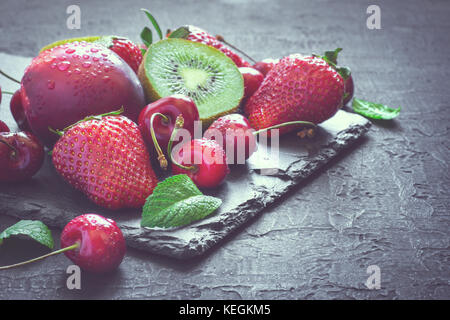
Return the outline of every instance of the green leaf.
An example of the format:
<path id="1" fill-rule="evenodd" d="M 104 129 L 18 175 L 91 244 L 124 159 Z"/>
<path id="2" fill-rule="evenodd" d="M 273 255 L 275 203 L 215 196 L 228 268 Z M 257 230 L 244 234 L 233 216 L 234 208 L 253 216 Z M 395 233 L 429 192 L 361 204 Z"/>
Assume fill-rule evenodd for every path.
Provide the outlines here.
<path id="1" fill-rule="evenodd" d="M 180 174 L 168 178 L 162 182 L 158 183 L 152 194 L 148 197 L 143 209 L 141 224 L 142 227 L 157 227 L 166 228 L 182 226 L 204 218 L 212 213 L 222 204 L 222 200 L 215 197 L 203 195 L 190 178 L 184 174 Z"/>
<path id="2" fill-rule="evenodd" d="M 34 220 L 22 220 L 0 233 L 0 245 L 4 239 L 8 238 L 11 236 L 19 235 L 23 235 L 27 236 L 36 241 L 52 249 L 53 249 L 54 245 L 53 236 L 52 238 L 51 232 L 45 224 L 40 221 Z"/>
<path id="3" fill-rule="evenodd" d="M 157 32 L 161 40 L 163 39 L 163 35 L 158 23 L 157 22 L 155 18 L 153 16 L 149 11 L 145 9 L 141 9 L 147 16 L 148 18 L 151 22 L 153 26 Z"/>
<path id="4" fill-rule="evenodd" d="M 319 57 L 326 61 L 329 65 L 339 73 L 344 80 L 345 80 L 351 75 L 351 71 L 350 68 L 346 67 L 342 67 L 337 65 L 337 59 L 338 55 L 342 50 L 342 48 L 338 48 L 333 51 L 325 51 L 323 55 L 322 56 L 315 54 L 312 55 L 318 57 Z"/>
<path id="5" fill-rule="evenodd" d="M 330 61 L 335 64 L 337 64 L 337 60 L 338 54 L 341 50 L 342 52 L 342 48 L 338 48 L 333 51 L 325 51 L 324 53 L 324 57 L 325 57 Z"/>
<path id="6" fill-rule="evenodd" d="M 148 47 L 152 44 L 153 39 L 152 38 L 152 32 L 148 27 L 144 27 L 142 31 L 141 32 L 140 36 L 145 45 Z"/>
<path id="7" fill-rule="evenodd" d="M 354 98 L 352 105 L 354 111 L 366 117 L 374 119 L 390 120 L 398 116 L 402 108 L 400 107 L 396 109 L 390 108 L 385 105 L 376 103 L 369 102 L 361 99 Z"/>
<path id="8" fill-rule="evenodd" d="M 183 26 L 170 33 L 169 38 L 176 38 L 187 39 L 190 33 L 189 29 L 187 27 Z"/>

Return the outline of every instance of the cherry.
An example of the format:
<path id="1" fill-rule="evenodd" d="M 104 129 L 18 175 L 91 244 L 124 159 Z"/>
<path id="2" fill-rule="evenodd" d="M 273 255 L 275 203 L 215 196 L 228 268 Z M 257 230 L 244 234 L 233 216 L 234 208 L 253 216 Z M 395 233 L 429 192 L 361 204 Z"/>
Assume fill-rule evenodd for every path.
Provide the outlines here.
<path id="1" fill-rule="evenodd" d="M 96 214 L 85 214 L 75 218 L 68 223 L 63 230 L 61 236 L 61 248 L 77 245 L 77 248 L 65 252 L 66 256 L 81 268 L 86 271 L 98 273 L 107 272 L 111 271 L 117 268 L 123 260 L 126 250 L 126 244 L 122 233 L 120 229 L 114 221 Z"/>
<path id="2" fill-rule="evenodd" d="M 31 131 L 31 129 L 28 123 L 22 103 L 21 98 L 21 91 L 19 88 L 13 95 L 10 102 L 10 110 L 19 128 L 23 131 Z"/>
<path id="3" fill-rule="evenodd" d="M 66 225 L 61 234 L 61 249 L 57 250 L 45 255 L 23 262 L 12 265 L 0 267 L 0 271 L 28 264 L 58 254 L 63 253 L 71 260 L 81 268 L 86 271 L 96 273 L 110 272 L 118 267 L 122 261 L 126 252 L 126 244 L 122 233 L 120 229 L 114 221 L 96 214 L 84 214 L 73 219 Z"/>
<path id="4" fill-rule="evenodd" d="M 0 182 L 13 182 L 22 181 L 31 178 L 42 166 L 44 159 L 44 150 L 43 146 L 35 136 L 28 132 L 8 133 L 2 132 L 4 133 L 0 133 Z"/>
<path id="5" fill-rule="evenodd" d="M 347 79 L 345 81 L 345 91 L 344 95 L 343 104 L 345 105 L 352 99 L 354 92 L 354 85 L 352 75 L 349 75 Z"/>
<path id="6" fill-rule="evenodd" d="M 242 164 L 257 150 L 256 140 L 249 122 L 243 115 L 235 113 L 223 116 L 214 121 L 204 134 L 204 138 L 216 140 L 222 147 L 226 151 L 228 164 Z"/>
<path id="7" fill-rule="evenodd" d="M 257 149 L 256 139 L 255 136 L 262 133 L 275 129 L 291 125 L 303 125 L 310 126 L 314 128 L 317 126 L 314 123 L 306 121 L 293 121 L 284 123 L 256 131 L 252 129 L 247 118 L 240 114 L 229 114 L 216 119 L 204 133 L 204 138 L 208 139 L 212 139 L 218 142 L 227 153 L 227 164 L 243 164 Z M 230 152 L 233 152 L 231 157 Z"/>
<path id="8" fill-rule="evenodd" d="M 156 152 L 163 168 L 167 165 L 164 155 L 167 151 L 168 144 L 173 130 L 174 130 L 176 118 L 181 114 L 184 120 L 184 129 L 188 130 L 191 137 L 194 135 L 194 122 L 199 120 L 199 112 L 193 100 L 187 96 L 177 94 L 162 98 L 146 106 L 140 113 L 138 122 L 140 130 L 145 140 L 149 147 L 149 151 L 154 154 Z"/>
<path id="9" fill-rule="evenodd" d="M 253 68 L 258 70 L 259 71 L 265 76 L 266 76 L 268 72 L 272 69 L 273 66 L 279 62 L 279 59 L 276 59 L 268 58 L 254 64 L 253 67 Z"/>
<path id="10" fill-rule="evenodd" d="M 10 130 L 8 126 L 4 122 L 0 120 L 0 133 L 5 132 L 10 132 Z"/>
<path id="11" fill-rule="evenodd" d="M 172 172 L 175 174 L 187 174 L 199 188 L 212 188 L 217 186 L 223 182 L 230 171 L 228 166 L 224 149 L 214 140 L 203 139 L 194 139 L 185 143 L 180 146 L 177 146 L 178 150 L 172 150 L 172 145 L 175 139 L 178 129 L 183 128 L 183 119 L 181 115 L 177 117 L 175 126 L 168 146 L 168 152 L 172 161 Z"/>
<path id="12" fill-rule="evenodd" d="M 199 188 L 212 188 L 217 186 L 223 182 L 228 174 L 229 170 L 226 159 L 225 153 L 221 146 L 214 140 L 202 139 L 195 139 L 182 145 L 178 153 L 174 154 L 172 160 L 172 170 L 174 174 L 187 174 Z"/>
<path id="13" fill-rule="evenodd" d="M 264 79 L 264 75 L 261 72 L 254 68 L 248 67 L 240 67 L 239 70 L 243 76 L 244 80 L 244 101 L 251 97 L 256 91 L 260 86 Z"/>

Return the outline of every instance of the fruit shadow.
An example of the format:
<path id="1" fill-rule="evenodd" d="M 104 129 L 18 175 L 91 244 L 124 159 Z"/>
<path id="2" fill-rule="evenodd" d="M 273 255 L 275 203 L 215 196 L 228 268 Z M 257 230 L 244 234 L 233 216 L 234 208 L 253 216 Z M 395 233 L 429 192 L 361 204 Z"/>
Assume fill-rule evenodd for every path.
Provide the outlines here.
<path id="1" fill-rule="evenodd" d="M 187 273 L 211 260 L 218 254 L 219 250 L 227 245 L 231 241 L 232 241 L 241 233 L 251 225 L 263 217 L 267 212 L 275 209 L 279 206 L 283 204 L 284 200 L 294 195 L 301 189 L 311 183 L 312 181 L 332 167 L 338 164 L 354 151 L 360 147 L 366 144 L 370 137 L 363 136 L 356 141 L 343 152 L 338 154 L 321 168 L 313 173 L 298 184 L 293 187 L 270 204 L 258 214 L 241 225 L 232 231 L 217 243 L 205 251 L 202 255 L 185 259 L 179 259 L 141 251 L 136 249 L 130 249 L 129 254 L 134 257 L 141 260 L 148 260 L 155 264 L 166 268 L 170 268 L 178 271 Z M 245 165 L 239 167 L 232 168 L 230 175 L 238 175 L 248 169 Z M 212 189 L 209 193 L 213 194 L 218 191 Z"/>

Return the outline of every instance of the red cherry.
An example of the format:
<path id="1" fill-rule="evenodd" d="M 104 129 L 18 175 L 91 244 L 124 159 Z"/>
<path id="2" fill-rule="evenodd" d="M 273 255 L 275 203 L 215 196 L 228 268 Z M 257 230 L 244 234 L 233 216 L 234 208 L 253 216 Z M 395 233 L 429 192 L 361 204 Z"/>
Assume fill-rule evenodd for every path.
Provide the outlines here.
<path id="1" fill-rule="evenodd" d="M 4 122 L 0 120 L 0 133 L 3 132 L 10 132 L 10 130 L 8 126 Z"/>
<path id="2" fill-rule="evenodd" d="M 345 80 L 345 90 L 343 104 L 345 105 L 352 99 L 354 92 L 354 85 L 352 75 L 348 75 L 350 76 Z"/>
<path id="3" fill-rule="evenodd" d="M 0 133 L 0 182 L 9 182 L 22 181 L 32 177 L 42 166 L 44 159 L 44 150 L 43 146 L 33 134 L 27 132 L 11 133 L 4 133 Z"/>
<path id="4" fill-rule="evenodd" d="M 276 59 L 268 58 L 254 64 L 253 67 L 254 68 L 261 72 L 264 76 L 271 70 L 273 66 L 279 62 L 279 59 Z"/>
<path id="5" fill-rule="evenodd" d="M 199 188 L 212 188 L 217 186 L 223 182 L 230 171 L 226 162 L 226 157 L 223 149 L 215 140 L 199 139 L 195 139 L 182 145 L 178 151 L 173 150 L 172 157 L 172 170 L 174 174 L 187 174 Z"/>
<path id="6" fill-rule="evenodd" d="M 242 67 L 238 69 L 242 73 L 244 80 L 244 88 L 245 86 L 244 95 L 244 100 L 245 100 L 252 96 L 260 86 L 264 79 L 264 75 L 259 71 L 254 68 L 248 67 Z"/>
<path id="7" fill-rule="evenodd" d="M 28 123 L 22 103 L 21 98 L 21 91 L 19 88 L 13 95 L 10 102 L 10 110 L 19 128 L 23 131 L 31 131 L 30 127 Z"/>
<path id="8" fill-rule="evenodd" d="M 85 214 L 75 218 L 68 223 L 63 230 L 61 236 L 61 247 L 64 248 L 78 244 L 78 248 L 64 252 L 66 256 L 81 268 L 86 271 L 98 273 L 107 272 L 114 270 L 120 265 L 124 257 L 126 250 L 126 244 L 122 233 L 120 229 L 114 221 L 96 214 Z"/>
<path id="9" fill-rule="evenodd" d="M 194 122 L 199 120 L 199 112 L 193 100 L 186 96 L 178 94 L 162 98 L 146 106 L 140 113 L 138 122 L 140 130 L 145 140 L 149 147 L 149 151 L 154 154 L 158 151 L 157 146 L 155 146 L 152 134 L 152 126 L 153 128 L 155 137 L 159 146 L 162 150 L 163 153 L 166 153 L 170 138 L 175 125 L 176 118 L 181 114 L 185 122 L 183 128 L 189 131 L 191 137 L 194 137 Z M 154 116 L 155 114 L 160 116 Z"/>
<path id="10" fill-rule="evenodd" d="M 276 129 L 292 125 L 300 125 L 315 128 L 316 124 L 305 121 L 295 121 L 283 123 L 256 131 L 252 129 L 247 118 L 239 114 L 230 114 L 221 117 L 214 121 L 204 134 L 204 139 L 215 139 L 223 148 L 227 154 L 227 164 L 242 164 L 257 150 L 256 135 L 266 132 L 270 137 L 270 131 Z M 231 156 L 229 153 L 233 152 Z"/>
<path id="11" fill-rule="evenodd" d="M 221 117 L 214 121 L 204 134 L 204 138 L 209 139 L 213 139 L 217 141 L 221 144 L 227 155 L 227 164 L 243 164 L 257 149 L 256 139 L 254 133 L 247 118 L 240 114 L 230 114 Z M 233 152 L 231 157 L 229 152 Z"/>

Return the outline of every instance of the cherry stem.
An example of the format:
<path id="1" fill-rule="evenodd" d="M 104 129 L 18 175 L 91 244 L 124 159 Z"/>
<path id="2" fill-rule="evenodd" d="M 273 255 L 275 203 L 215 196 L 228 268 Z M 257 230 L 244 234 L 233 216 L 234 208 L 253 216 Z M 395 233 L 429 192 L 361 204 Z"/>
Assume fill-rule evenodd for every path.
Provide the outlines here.
<path id="1" fill-rule="evenodd" d="M 160 166 L 163 170 L 167 170 L 168 163 L 166 158 L 157 140 L 154 128 L 154 119 L 158 116 L 162 117 L 163 121 L 170 122 L 169 118 L 165 115 L 161 113 L 153 113 L 150 119 L 150 131 L 152 140 L 157 153 Z"/>
<path id="2" fill-rule="evenodd" d="M 10 76 L 1 70 L 0 69 L 0 74 L 14 82 L 15 82 L 19 84 L 21 83 L 21 82 L 14 78 Z"/>
<path id="3" fill-rule="evenodd" d="M 308 121 L 290 121 L 292 122 L 287 122 L 276 125 L 258 130 L 253 132 L 254 135 L 258 135 L 258 134 L 266 132 L 270 130 L 284 127 L 292 125 L 297 125 L 301 124 L 311 126 L 314 128 L 317 127 L 316 124 L 313 123 Z"/>
<path id="4" fill-rule="evenodd" d="M 184 124 L 184 119 L 181 114 L 179 115 L 178 115 L 175 122 L 175 126 L 173 130 L 169 141 L 167 151 L 168 149 L 168 154 L 173 164 L 179 167 L 180 168 L 191 171 L 195 171 L 194 172 L 198 170 L 198 167 L 194 165 L 190 166 L 186 166 L 182 165 L 175 160 L 172 154 L 172 147 L 176 136 L 179 129 L 183 128 Z"/>
<path id="5" fill-rule="evenodd" d="M 251 57 L 243 51 L 226 41 L 221 35 L 216 35 L 216 39 L 221 42 L 238 52 L 245 56 L 247 58 L 254 64 L 256 63 L 256 60 Z"/>
<path id="6" fill-rule="evenodd" d="M 14 93 L 13 92 L 5 91 L 1 91 L 2 94 L 14 95 Z"/>
<path id="7" fill-rule="evenodd" d="M 61 130 L 56 130 L 50 127 L 48 127 L 49 131 L 56 134 L 60 136 L 63 136 L 66 131 L 79 124 L 90 120 L 101 120 L 101 118 L 108 116 L 120 115 L 124 112 L 124 108 L 123 106 L 118 110 L 98 115 L 94 115 L 86 117 L 83 119 Z"/>
<path id="8" fill-rule="evenodd" d="M 54 251 L 42 256 L 29 260 L 15 264 L 6 266 L 2 266 L 1 265 L 0 270 L 4 270 L 13 268 L 25 265 L 34 262 L 44 259 L 51 256 L 55 255 L 78 248 L 80 246 L 80 242 L 76 242 L 76 243 L 70 246 Z"/>
<path id="9" fill-rule="evenodd" d="M 14 154 L 13 156 L 15 156 L 18 152 L 18 150 L 13 146 L 7 142 L 1 139 L 0 138 L 0 143 L 3 143 L 4 144 L 12 150 Z"/>

